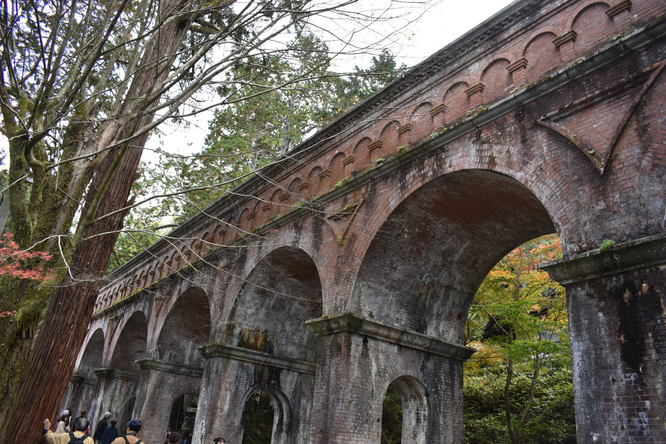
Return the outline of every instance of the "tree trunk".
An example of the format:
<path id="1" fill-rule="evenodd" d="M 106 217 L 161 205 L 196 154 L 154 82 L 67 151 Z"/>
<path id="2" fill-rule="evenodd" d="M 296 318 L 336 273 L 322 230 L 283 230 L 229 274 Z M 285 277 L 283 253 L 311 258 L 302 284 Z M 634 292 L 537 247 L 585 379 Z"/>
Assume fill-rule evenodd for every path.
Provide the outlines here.
<path id="1" fill-rule="evenodd" d="M 36 443 L 41 442 L 42 420 L 48 417 L 53 419 L 65 393 L 94 308 L 98 288 L 123 221 L 123 212 L 101 219 L 99 217 L 125 206 L 133 183 L 147 134 L 143 134 L 130 142 L 110 150 L 97 169 L 86 199 L 75 241 L 71 264 L 74 280 L 67 276 L 51 296 L 49 308 L 32 347 L 20 383 L 2 442 L 8 444 L 17 442 Z M 146 48 L 140 70 L 135 77 L 125 99 L 122 114 L 129 114 L 151 107 L 161 98 L 155 92 L 166 77 L 189 24 L 187 15 L 181 15 L 178 20 L 172 20 L 165 24 Z M 151 115 L 111 123 L 118 129 L 111 143 L 125 139 L 135 134 L 136 130 L 153 120 Z M 188 7 L 192 0 L 169 0 L 162 7 L 162 20 Z M 113 233 L 100 236 L 99 233 Z"/>

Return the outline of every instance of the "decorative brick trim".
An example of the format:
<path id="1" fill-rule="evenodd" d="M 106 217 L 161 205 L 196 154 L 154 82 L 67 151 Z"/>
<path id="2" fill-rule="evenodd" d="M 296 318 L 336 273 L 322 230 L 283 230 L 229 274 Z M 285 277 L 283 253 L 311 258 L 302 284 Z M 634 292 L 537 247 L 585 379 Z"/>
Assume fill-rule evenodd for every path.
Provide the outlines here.
<path id="1" fill-rule="evenodd" d="M 328 177 L 332 174 L 332 171 L 330 169 L 326 169 L 319 173 L 319 177 L 322 179 Z"/>
<path id="2" fill-rule="evenodd" d="M 283 192 L 278 195 L 278 199 L 283 202 L 288 200 L 290 196 L 291 195 L 287 192 Z"/>
<path id="3" fill-rule="evenodd" d="M 521 58 L 505 67 L 511 73 L 512 73 L 518 70 L 526 68 L 528 64 L 528 60 L 525 58 Z"/>
<path id="4" fill-rule="evenodd" d="M 370 337 L 409 348 L 461 361 L 468 359 L 476 350 L 469 347 L 448 343 L 438 338 L 407 330 L 370 320 L 350 312 L 309 320 L 305 322 L 315 333 L 321 336 L 326 336 L 341 333 L 351 333 Z"/>
<path id="5" fill-rule="evenodd" d="M 482 83 L 479 83 L 472 86 L 465 90 L 465 94 L 466 93 L 468 97 L 470 97 L 475 94 L 484 91 L 485 87 Z"/>
<path id="6" fill-rule="evenodd" d="M 575 41 L 577 37 L 577 35 L 576 31 L 572 30 L 568 32 L 553 40 L 553 44 L 559 49 L 562 45 L 566 44 L 566 43 Z"/>
<path id="7" fill-rule="evenodd" d="M 397 131 L 399 135 L 409 132 L 413 129 L 413 125 L 410 123 L 398 127 Z"/>
<path id="8" fill-rule="evenodd" d="M 254 212 L 250 212 L 247 216 L 247 220 L 254 220 L 256 216 L 256 213 Z"/>
<path id="9" fill-rule="evenodd" d="M 354 156 L 349 156 L 342 160 L 342 164 L 345 166 L 354 163 L 355 159 L 356 160 Z"/>
<path id="10" fill-rule="evenodd" d="M 429 111 L 432 117 L 436 116 L 437 114 L 445 112 L 446 108 L 446 105 L 443 103 L 434 107 Z"/>
<path id="11" fill-rule="evenodd" d="M 607 251 L 594 250 L 573 256 L 572 258 L 544 264 L 540 268 L 548 272 L 552 277 L 563 285 L 567 285 L 602 277 L 666 264 L 666 234 L 661 234 L 640 239 L 615 246 Z"/>
<path id="12" fill-rule="evenodd" d="M 368 147 L 367 147 L 370 152 L 375 150 L 377 149 L 381 149 L 383 145 L 383 141 L 381 140 L 376 140 L 368 145 Z"/>
<path id="13" fill-rule="evenodd" d="M 292 371 L 311 375 L 315 375 L 315 365 L 311 362 L 276 356 L 271 354 L 251 349 L 227 345 L 219 343 L 214 343 L 198 347 L 199 352 L 207 359 L 216 358 L 226 358 L 248 363 L 284 369 Z"/>
<path id="14" fill-rule="evenodd" d="M 624 0 L 613 6 L 611 7 L 605 11 L 609 18 L 613 18 L 620 13 L 626 11 L 630 10 L 632 6 L 632 1 L 630 0 Z"/>
<path id="15" fill-rule="evenodd" d="M 266 203 L 262 206 L 262 210 L 266 212 L 266 211 L 270 211 L 272 208 L 272 207 L 271 203 Z"/>
<path id="16" fill-rule="evenodd" d="M 297 188 L 298 192 L 299 191 L 307 190 L 309 187 L 309 183 L 307 182 L 302 182 Z"/>
<path id="17" fill-rule="evenodd" d="M 163 372 L 188 376 L 192 377 L 201 378 L 204 371 L 200 368 L 177 364 L 159 360 L 151 359 L 144 359 L 136 361 L 141 369 L 148 369 Z"/>

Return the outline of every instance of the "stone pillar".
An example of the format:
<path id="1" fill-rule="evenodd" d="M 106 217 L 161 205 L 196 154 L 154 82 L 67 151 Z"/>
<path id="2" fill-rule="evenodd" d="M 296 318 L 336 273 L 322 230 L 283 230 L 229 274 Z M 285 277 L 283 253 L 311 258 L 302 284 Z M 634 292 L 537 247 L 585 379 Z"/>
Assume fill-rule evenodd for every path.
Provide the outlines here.
<path id="1" fill-rule="evenodd" d="M 422 426 L 403 422 L 403 442 L 457 444 L 463 442 L 462 404 L 462 363 L 475 351 L 470 348 L 447 343 L 437 338 L 383 324 L 363 318 L 353 313 L 345 313 L 312 320 L 306 323 L 323 337 L 322 357 L 317 364 L 313 415 L 309 442 L 320 444 L 329 443 L 363 444 L 380 442 L 382 408 L 385 395 L 390 384 L 400 378 L 417 381 L 424 389 L 425 396 L 420 404 L 423 414 L 415 415 L 402 411 L 406 419 L 425 416 L 426 424 Z M 417 436 L 404 436 L 407 430 L 412 431 Z"/>
<path id="2" fill-rule="evenodd" d="M 283 357 L 256 350 L 216 343 L 200 347 L 200 351 L 206 359 L 203 375 L 203 380 L 194 432 L 193 444 L 210 443 L 216 436 L 223 436 L 229 442 L 242 442 L 243 430 L 243 413 L 246 401 L 254 389 L 260 388 L 270 394 L 273 399 L 276 418 L 271 442 L 276 444 L 309 442 L 307 438 L 314 380 L 315 365 L 309 362 Z"/>
<path id="3" fill-rule="evenodd" d="M 168 427 L 171 410 L 174 400 L 181 395 L 191 393 L 199 393 L 201 384 L 202 369 L 151 359 L 144 359 L 137 362 L 143 371 L 142 379 L 143 403 L 135 408 L 143 424 L 142 439 L 147 442 L 160 443 L 164 441 Z"/>
<path id="4" fill-rule="evenodd" d="M 647 443 L 666 442 L 666 318 L 664 312 L 666 289 L 666 238 L 664 234 L 619 245 L 604 251 L 595 250 L 543 267 L 553 278 L 566 286 L 574 362 L 574 379 L 578 443 Z"/>

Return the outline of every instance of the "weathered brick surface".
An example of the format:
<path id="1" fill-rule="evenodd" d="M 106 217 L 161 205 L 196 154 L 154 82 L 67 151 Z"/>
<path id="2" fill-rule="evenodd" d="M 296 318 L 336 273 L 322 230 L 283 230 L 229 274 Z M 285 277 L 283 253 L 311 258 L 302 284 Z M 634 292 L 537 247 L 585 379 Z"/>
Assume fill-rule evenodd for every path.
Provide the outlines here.
<path id="1" fill-rule="evenodd" d="M 423 63 L 404 78 L 299 147 L 285 163 L 270 168 L 237 190 L 250 198 L 226 197 L 173 232 L 177 241 L 158 243 L 113 274 L 99 296 L 96 314 L 78 368 L 88 385 L 73 385 L 70 398 L 74 404 L 119 410 L 136 393 L 135 415 L 150 415 L 151 381 L 161 380 L 127 364 L 144 356 L 202 369 L 196 443 L 220 433 L 241 440 L 242 410 L 247 397 L 258 387 L 268 390 L 285 412 L 284 426 L 274 437 L 275 442 L 357 443 L 378 442 L 381 402 L 390 382 L 403 381 L 404 387 L 424 387 L 428 400 L 427 428 L 416 429 L 414 442 L 461 442 L 461 362 L 353 332 L 339 332 L 319 338 L 302 323 L 308 319 L 348 312 L 404 330 L 460 344 L 470 300 L 483 277 L 499 258 L 522 242 L 545 233 L 558 232 L 568 258 L 596 249 L 604 238 L 621 243 L 663 234 L 666 223 L 666 98 L 664 1 L 657 0 L 612 1 L 559 0 L 544 2 L 521 1 Z M 666 442 L 664 416 L 665 340 L 663 306 L 663 271 L 639 263 L 633 271 L 590 277 L 569 285 L 569 307 L 574 345 L 576 401 L 579 441 L 613 443 Z M 206 343 L 240 347 L 280 359 L 282 367 L 227 357 L 199 358 L 193 350 Z M 92 369 L 106 366 L 137 373 L 135 380 L 100 379 L 95 400 Z M 618 299 L 624 288 L 653 305 L 623 307 Z M 179 301 L 193 297 L 194 312 L 186 315 Z M 180 394 L 177 382 L 167 388 L 173 399 Z M 314 375 L 302 371 L 302 362 L 314 364 Z M 644 281 L 650 285 L 649 297 L 639 296 Z"/>

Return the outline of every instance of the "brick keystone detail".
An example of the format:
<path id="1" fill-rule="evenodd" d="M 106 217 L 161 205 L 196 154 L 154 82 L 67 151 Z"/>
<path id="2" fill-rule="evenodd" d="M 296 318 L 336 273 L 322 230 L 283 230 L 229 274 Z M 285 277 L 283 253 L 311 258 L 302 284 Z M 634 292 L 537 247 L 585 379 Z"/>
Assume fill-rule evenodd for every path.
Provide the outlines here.
<path id="1" fill-rule="evenodd" d="M 354 161 L 356 160 L 354 156 L 349 156 L 342 160 L 342 164 L 345 166 L 350 164 L 355 162 Z"/>
<path id="2" fill-rule="evenodd" d="M 438 114 L 446 111 L 446 105 L 442 103 L 434 107 L 429 111 L 432 117 L 434 117 Z"/>
<path id="3" fill-rule="evenodd" d="M 413 129 L 413 125 L 410 123 L 409 123 L 399 127 L 397 130 L 399 135 L 401 135 L 412 130 Z"/>
<path id="4" fill-rule="evenodd" d="M 369 151 L 373 151 L 377 149 L 381 149 L 383 145 L 383 141 L 381 140 L 376 140 L 368 145 L 368 147 L 367 147 Z"/>
<path id="5" fill-rule="evenodd" d="M 290 194 L 286 192 L 282 192 L 284 193 L 279 194 L 278 199 L 283 202 L 288 200 L 290 196 Z"/>
<path id="6" fill-rule="evenodd" d="M 631 9 L 632 4 L 631 0 L 624 0 L 606 10 L 605 14 L 606 13 L 608 17 L 612 18 L 614 17 L 622 12 L 627 11 Z"/>
<path id="7" fill-rule="evenodd" d="M 317 335 L 324 336 L 340 333 L 350 333 L 362 335 L 421 351 L 461 361 L 467 360 L 476 350 L 472 348 L 446 342 L 438 338 L 407 330 L 367 319 L 355 313 L 349 312 L 326 316 L 306 321 L 305 324 L 311 328 Z"/>
<path id="8" fill-rule="evenodd" d="M 573 30 L 568 32 L 553 40 L 553 44 L 559 49 L 562 45 L 566 44 L 566 43 L 575 41 L 577 37 L 577 32 Z"/>
<path id="9" fill-rule="evenodd" d="M 477 93 L 483 92 L 485 88 L 484 84 L 480 83 L 479 83 L 472 86 L 465 90 L 466 95 L 469 97 Z"/>
<path id="10" fill-rule="evenodd" d="M 315 375 L 315 365 L 311 362 L 276 356 L 272 354 L 267 353 L 247 348 L 233 346 L 220 343 L 215 343 L 198 347 L 199 352 L 207 359 L 216 358 L 227 358 L 247 363 L 285 369 L 304 374 Z"/>
<path id="11" fill-rule="evenodd" d="M 330 169 L 326 169 L 319 173 L 319 177 L 322 179 L 328 177 L 332 174 L 332 171 Z"/>
<path id="12" fill-rule="evenodd" d="M 511 73 L 521 69 L 525 69 L 527 67 L 528 63 L 528 62 L 526 58 L 522 58 L 506 66 L 506 69 Z"/>
<path id="13" fill-rule="evenodd" d="M 297 188 L 298 192 L 299 191 L 307 190 L 309 187 L 309 183 L 307 182 L 303 182 L 305 183 L 301 183 Z"/>
<path id="14" fill-rule="evenodd" d="M 611 248 L 607 251 L 594 250 L 576 255 L 571 258 L 545 264 L 539 268 L 548 272 L 552 278 L 564 285 L 575 283 L 615 274 L 652 267 L 663 266 L 666 262 L 666 234 L 661 234 L 620 244 Z"/>

